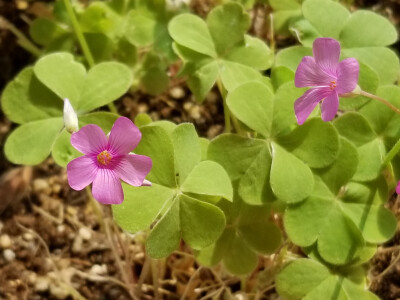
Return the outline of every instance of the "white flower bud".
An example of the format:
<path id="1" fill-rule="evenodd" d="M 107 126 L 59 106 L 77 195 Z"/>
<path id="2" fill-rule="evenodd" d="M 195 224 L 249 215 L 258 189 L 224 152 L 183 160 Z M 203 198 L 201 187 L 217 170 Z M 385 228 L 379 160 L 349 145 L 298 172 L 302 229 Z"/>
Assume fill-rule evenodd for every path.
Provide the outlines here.
<path id="1" fill-rule="evenodd" d="M 78 124 L 78 120 L 77 115 L 72 106 L 70 102 L 66 97 L 64 100 L 64 107 L 63 112 L 64 124 L 67 131 L 72 134 L 73 133 L 78 131 L 79 129 Z"/>

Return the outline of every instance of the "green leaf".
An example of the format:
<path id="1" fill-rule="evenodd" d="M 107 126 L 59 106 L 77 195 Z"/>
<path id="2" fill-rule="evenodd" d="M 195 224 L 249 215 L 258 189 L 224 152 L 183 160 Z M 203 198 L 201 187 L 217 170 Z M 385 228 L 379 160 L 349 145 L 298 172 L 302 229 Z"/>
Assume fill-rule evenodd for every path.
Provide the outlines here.
<path id="1" fill-rule="evenodd" d="M 202 102 L 208 93 L 214 85 L 217 79 L 219 72 L 218 64 L 217 61 L 212 61 L 202 66 L 198 69 L 189 77 L 188 81 L 188 85 L 191 90 L 195 96 L 195 97 L 198 102 Z"/>
<path id="2" fill-rule="evenodd" d="M 243 240 L 243 238 L 239 236 L 236 232 L 232 237 L 229 244 L 228 248 L 230 251 L 226 253 L 223 262 L 225 266 L 228 270 L 234 274 L 245 274 L 250 272 L 256 267 L 258 260 L 257 254 L 251 250 Z"/>
<path id="3" fill-rule="evenodd" d="M 185 192 L 203 195 L 219 196 L 231 201 L 233 197 L 233 191 L 229 176 L 223 168 L 219 164 L 212 161 L 202 161 L 194 167 L 192 171 L 187 177 L 181 186 L 181 190 Z"/>
<path id="4" fill-rule="evenodd" d="M 206 23 L 199 17 L 194 15 L 188 14 L 180 14 L 172 19 L 169 24 L 168 29 L 171 36 L 177 43 L 183 46 L 200 53 L 213 57 L 217 56 L 213 41 L 209 31 Z"/>
<path id="5" fill-rule="evenodd" d="M 158 222 L 152 230 L 149 235 L 146 244 L 146 250 L 149 256 L 153 258 L 162 258 L 167 256 L 173 252 L 178 246 L 180 242 L 181 237 L 180 212 L 180 208 L 178 199 L 175 199 L 172 205 L 164 215 Z"/>
<path id="6" fill-rule="evenodd" d="M 358 154 L 357 150 L 350 142 L 343 138 L 340 138 L 340 148 L 337 159 L 334 163 L 327 167 L 316 171 L 317 174 L 322 178 L 325 183 L 331 190 L 335 194 L 337 194 L 342 186 L 346 184 L 353 176 L 357 170 L 358 162 Z"/>
<path id="7" fill-rule="evenodd" d="M 304 56 L 312 56 L 312 49 L 310 48 L 305 47 L 301 46 L 294 46 L 292 47 L 286 48 L 278 52 L 276 56 L 275 66 L 284 66 L 295 72 L 300 62 Z"/>
<path id="8" fill-rule="evenodd" d="M 205 138 L 199 138 L 200 145 L 201 149 L 201 161 L 207 160 L 207 157 L 208 147 L 211 141 Z"/>
<path id="9" fill-rule="evenodd" d="M 8 137 L 5 144 L 4 149 L 7 159 L 13 163 L 19 164 L 30 165 L 38 164 L 45 160 L 50 153 L 53 143 L 63 127 L 63 118 L 51 118 L 49 119 L 39 120 L 24 124 L 15 129 Z"/>
<path id="10" fill-rule="evenodd" d="M 180 211 L 180 221 L 182 233 L 182 236 L 186 243 L 194 249 L 201 249 L 215 242 L 222 233 L 225 227 L 225 217 L 223 212 L 217 207 L 213 205 L 184 195 L 179 195 Z M 207 222 L 203 221 L 207 218 Z"/>
<path id="11" fill-rule="evenodd" d="M 353 282 L 349 280 L 345 279 L 344 281 L 343 279 L 342 287 L 347 297 L 347 299 L 352 300 L 356 300 L 360 299 L 367 300 L 379 300 L 379 297 L 372 293 L 362 288 L 361 288 Z"/>
<path id="12" fill-rule="evenodd" d="M 272 68 L 271 75 L 271 81 L 273 85 L 275 90 L 278 90 L 279 87 L 284 84 L 291 81 L 294 81 L 294 72 L 288 68 L 283 66 L 278 66 L 280 67 L 276 67 Z"/>
<path id="13" fill-rule="evenodd" d="M 127 16 L 125 36 L 129 42 L 136 46 L 141 47 L 148 46 L 154 43 L 156 32 L 157 21 L 153 17 L 144 14 L 139 11 L 132 10 Z"/>
<path id="14" fill-rule="evenodd" d="M 346 23 L 340 34 L 340 40 L 344 48 L 372 46 L 386 46 L 394 43 L 397 39 L 397 32 L 395 28 L 389 20 L 375 13 L 364 10 L 359 10 L 354 12 Z"/>
<path id="15" fill-rule="evenodd" d="M 220 61 L 219 68 L 220 76 L 223 84 L 226 89 L 230 92 L 241 85 L 248 82 L 257 81 L 262 82 L 264 77 L 262 77 L 260 73 L 252 68 L 242 64 L 224 60 L 226 61 Z"/>
<path id="16" fill-rule="evenodd" d="M 35 43 L 45 46 L 47 46 L 55 39 L 65 34 L 68 34 L 67 30 L 63 28 L 58 24 L 52 20 L 42 17 L 34 19 L 29 28 L 29 33 Z"/>
<path id="17" fill-rule="evenodd" d="M 272 159 L 269 150 L 266 145 L 260 152 L 253 156 L 253 160 L 251 164 L 248 168 L 245 173 L 240 180 L 238 192 L 239 194 L 246 203 L 253 205 L 262 205 L 266 203 L 275 200 L 275 196 L 272 192 L 271 187 L 269 183 L 270 179 L 270 172 Z"/>
<path id="18" fill-rule="evenodd" d="M 147 93 L 151 95 L 158 95 L 165 91 L 168 87 L 169 83 L 169 77 L 166 71 L 167 67 L 160 57 L 160 56 L 154 53 L 148 52 L 143 62 L 140 74 L 140 87 Z"/>
<path id="19" fill-rule="evenodd" d="M 343 49 L 342 54 L 347 57 L 353 57 L 364 64 L 370 67 L 374 71 L 376 72 L 379 78 L 379 82 L 381 85 L 390 84 L 397 80 L 399 65 L 399 60 L 395 52 L 389 48 L 383 47 L 364 47 L 358 48 Z"/>
<path id="20" fill-rule="evenodd" d="M 225 56 L 225 59 L 232 61 L 254 68 L 258 70 L 264 70 L 268 69 L 273 65 L 274 55 L 267 45 L 261 40 L 257 38 L 247 35 L 245 35 L 244 43 L 233 48 L 229 54 Z"/>
<path id="21" fill-rule="evenodd" d="M 105 62 L 97 65 L 91 69 L 88 72 L 77 109 L 85 111 L 89 111 L 109 103 L 123 95 L 131 85 L 133 80 L 131 71 L 125 65 L 114 62 Z"/>
<path id="22" fill-rule="evenodd" d="M 337 157 L 339 149 L 339 136 L 333 125 L 327 122 L 323 122 L 320 118 L 315 118 L 313 119 L 309 119 L 303 126 L 299 126 L 288 135 L 281 137 L 279 140 L 280 145 L 284 147 L 299 158 L 309 166 L 313 168 L 321 168 L 330 165 Z"/>
<path id="23" fill-rule="evenodd" d="M 250 82 L 240 86 L 230 93 L 228 94 L 227 101 L 227 105 L 234 115 L 241 121 L 255 131 L 260 133 L 266 137 L 270 136 L 270 132 L 272 121 L 272 101 L 273 95 L 269 88 L 268 88 L 263 84 L 255 82 Z"/>
<path id="24" fill-rule="evenodd" d="M 134 120 L 135 125 L 139 127 L 148 125 L 153 122 L 152 121 L 151 117 L 148 114 L 144 113 L 141 113 L 137 114 Z"/>
<path id="25" fill-rule="evenodd" d="M 289 29 L 302 45 L 306 47 L 312 47 L 313 43 L 315 39 L 321 37 L 321 35 L 311 23 L 306 19 L 301 18 L 292 21 Z"/>
<path id="26" fill-rule="evenodd" d="M 201 158 L 201 152 L 200 143 L 195 129 L 193 124 L 187 123 L 179 124 L 172 133 L 172 140 L 174 145 L 175 157 L 175 162 L 176 168 L 179 174 L 179 181 L 181 185 L 186 179 L 188 175 L 196 165 L 200 162 Z"/>
<path id="27" fill-rule="evenodd" d="M 146 155 L 152 158 L 153 166 L 147 178 L 152 182 L 169 187 L 177 187 L 175 176 L 176 174 L 174 163 L 174 150 L 171 138 L 167 131 L 163 127 L 152 125 L 151 125 L 141 127 L 142 139 L 135 151 L 138 154 Z"/>
<path id="28" fill-rule="evenodd" d="M 305 18 L 311 23 L 322 36 L 327 37 L 331 37 L 337 39 L 343 27 L 346 23 L 350 16 L 349 11 L 343 6 L 339 3 L 331 1 L 312 0 L 308 0 L 303 3 L 302 8 L 303 13 Z M 320 16 L 324 16 L 323 18 Z"/>
<path id="29" fill-rule="evenodd" d="M 235 230 L 231 228 L 226 228 L 218 240 L 213 244 L 200 250 L 196 257 L 197 261 L 204 265 L 211 267 L 215 265 L 220 262 L 223 258 L 230 245 L 230 241 L 232 240 L 234 233 L 235 235 Z"/>
<path id="30" fill-rule="evenodd" d="M 354 112 L 350 112 L 345 114 L 334 120 L 334 124 L 340 135 L 346 138 L 350 141 L 356 146 L 360 146 L 373 140 L 376 138 L 376 135 L 371 127 L 371 126 L 367 119 L 360 114 Z"/>
<path id="31" fill-rule="evenodd" d="M 112 205 L 113 218 L 122 229 L 134 234 L 139 231 L 148 229 L 160 212 L 165 203 L 171 201 L 174 196 L 174 190 L 162 186 L 154 183 L 150 187 L 144 186 L 140 187 L 136 187 L 123 183 L 124 201 L 120 204 L 116 205 Z"/>
<path id="32" fill-rule="evenodd" d="M 233 47 L 244 40 L 244 35 L 250 25 L 250 18 L 248 14 L 244 12 L 242 6 L 236 3 L 229 3 L 216 7 L 210 12 L 207 18 L 207 24 L 214 42 L 218 54 L 223 56 Z"/>
<path id="33" fill-rule="evenodd" d="M 222 134 L 212 140 L 208 148 L 208 159 L 215 161 L 223 167 L 229 175 L 232 181 L 235 181 L 245 174 L 246 171 L 252 163 L 254 159 L 258 154 L 266 145 L 265 141 L 258 139 L 251 139 L 232 134 Z"/>
<path id="34" fill-rule="evenodd" d="M 29 122 L 53 117 L 62 116 L 63 102 L 53 93 L 40 82 L 34 75 L 32 68 L 26 68 L 19 73 L 6 87 L 3 92 L 1 99 L 2 109 L 9 119 L 14 122 L 21 124 Z"/>
<path id="35" fill-rule="evenodd" d="M 381 171 L 381 165 L 383 161 L 383 157 L 385 156 L 385 151 L 383 143 L 380 139 L 376 139 L 359 147 L 358 150 L 359 163 L 356 174 L 354 175 L 353 179 L 357 181 L 368 181 L 376 179 L 379 175 Z"/>
<path id="36" fill-rule="evenodd" d="M 288 264 L 281 270 L 276 279 L 276 287 L 279 294 L 286 299 L 290 300 L 293 299 L 302 299 L 309 291 L 314 289 L 319 286 L 322 282 L 330 276 L 329 269 L 314 260 L 302 258 L 294 261 Z"/>
<path id="37" fill-rule="evenodd" d="M 62 99 L 68 98 L 74 108 L 78 107 L 81 91 L 84 85 L 86 73 L 84 66 L 82 64 L 75 62 L 73 55 L 68 53 L 55 53 L 43 57 L 36 62 L 34 69 L 35 74 L 40 81 Z"/>
<path id="38" fill-rule="evenodd" d="M 270 180 L 272 191 L 279 199 L 289 203 L 295 203 L 303 200 L 312 193 L 314 182 L 311 170 L 299 159 L 285 150 L 280 146 L 278 144 L 272 143 L 272 162 Z"/>

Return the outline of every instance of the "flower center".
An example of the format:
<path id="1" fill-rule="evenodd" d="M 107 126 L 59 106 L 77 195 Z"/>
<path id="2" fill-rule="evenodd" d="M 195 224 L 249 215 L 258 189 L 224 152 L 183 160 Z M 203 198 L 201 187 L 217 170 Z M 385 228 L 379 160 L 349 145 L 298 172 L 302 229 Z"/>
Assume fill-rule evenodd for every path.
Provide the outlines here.
<path id="1" fill-rule="evenodd" d="M 331 90 L 334 90 L 337 86 L 336 81 L 330 81 L 330 82 L 329 86 Z"/>
<path id="2" fill-rule="evenodd" d="M 101 164 L 106 166 L 107 165 L 111 162 L 112 156 L 106 149 L 99 154 L 97 156 L 97 161 Z"/>

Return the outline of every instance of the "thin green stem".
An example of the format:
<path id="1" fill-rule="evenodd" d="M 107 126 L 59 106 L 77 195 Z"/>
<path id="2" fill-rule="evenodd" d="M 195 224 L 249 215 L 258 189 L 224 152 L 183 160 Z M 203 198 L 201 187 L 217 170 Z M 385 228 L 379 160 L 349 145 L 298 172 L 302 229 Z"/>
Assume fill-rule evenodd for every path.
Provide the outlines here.
<path id="1" fill-rule="evenodd" d="M 5 18 L 2 16 L 0 16 L 0 28 L 2 28 L 6 29 L 10 31 L 18 38 L 18 42 L 20 46 L 32 54 L 38 57 L 41 56 L 42 52 L 39 48 L 28 39 L 24 34 L 24 33 L 17 28 L 10 22 Z"/>
<path id="2" fill-rule="evenodd" d="M 70 0 L 64 0 L 64 2 L 65 6 L 73 27 L 79 43 L 83 52 L 84 55 L 88 63 L 90 68 L 92 68 L 95 64 L 94 60 L 87 43 L 82 32 L 78 21 L 73 10 Z"/>
<path id="3" fill-rule="evenodd" d="M 397 142 L 388 153 L 385 158 L 383 164 L 385 166 L 390 163 L 390 162 L 396 155 L 400 150 L 400 138 Z"/>
<path id="4" fill-rule="evenodd" d="M 384 104 L 392 110 L 398 114 L 400 114 L 400 110 L 396 107 L 393 105 L 388 101 L 380 97 L 369 93 L 364 91 L 360 91 L 359 95 L 363 96 L 376 100 Z"/>
<path id="5" fill-rule="evenodd" d="M 270 24 L 270 48 L 273 54 L 274 53 L 275 55 L 275 44 L 274 27 L 274 16 L 272 12 L 269 16 Z"/>
<path id="6" fill-rule="evenodd" d="M 224 88 L 220 79 L 217 80 L 217 85 L 220 92 L 221 96 L 223 100 L 224 115 L 225 123 L 225 132 L 229 133 L 231 132 L 231 128 L 230 111 L 228 107 L 226 102 L 226 98 L 227 92 L 225 88 Z"/>

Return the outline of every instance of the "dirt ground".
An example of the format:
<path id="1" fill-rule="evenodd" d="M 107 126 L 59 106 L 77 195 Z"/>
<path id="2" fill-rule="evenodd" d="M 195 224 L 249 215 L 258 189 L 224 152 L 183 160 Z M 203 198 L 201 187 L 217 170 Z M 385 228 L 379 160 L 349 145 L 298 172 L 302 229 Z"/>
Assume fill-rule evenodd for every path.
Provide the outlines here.
<path id="1" fill-rule="evenodd" d="M 247 277 L 240 278 L 229 275 L 221 266 L 211 269 L 199 266 L 188 248 L 184 245 L 167 259 L 154 261 L 146 257 L 143 244 L 145 232 L 133 236 L 122 232 L 113 224 L 109 207 L 97 205 L 90 201 L 86 190 L 77 192 L 69 188 L 65 170 L 59 167 L 50 158 L 37 167 L 12 166 L 5 158 L 2 150 L 5 138 L 14 127 L 0 112 L 0 299 L 31 300 L 48 299 L 244 299 L 279 299 L 269 276 L 274 267 L 272 257 L 261 257 L 257 269 Z M 120 114 L 133 118 L 139 112 L 149 113 L 153 119 L 167 119 L 178 123 L 188 121 L 194 123 L 200 135 L 211 138 L 223 131 L 223 115 L 218 93 L 213 91 L 202 106 L 194 102 L 189 91 L 181 82 L 173 81 L 170 90 L 156 98 L 143 94 L 127 95 L 116 102 Z M 393 239 L 380 247 L 370 265 L 370 289 L 384 300 L 400 299 L 400 230 Z M 25 66 L 35 60 L 16 43 L 15 37 L 0 21 L 0 89 Z M 28 28 L 25 17 L 34 18 L 33 6 L 41 1 L 0 0 L 0 14 L 25 33 Z M 355 5 L 382 11 L 398 26 L 397 15 L 400 11 L 400 5 L 395 1 L 356 1 Z M 387 204 L 400 217 L 400 199 L 394 195 Z M 199 10 L 207 10 L 211 1 L 196 0 Z M 291 42 L 282 39 L 283 44 Z"/>

